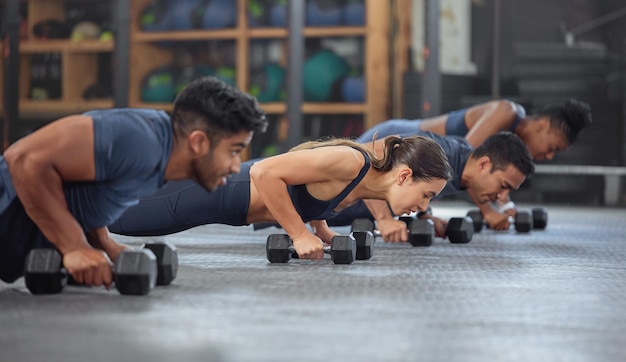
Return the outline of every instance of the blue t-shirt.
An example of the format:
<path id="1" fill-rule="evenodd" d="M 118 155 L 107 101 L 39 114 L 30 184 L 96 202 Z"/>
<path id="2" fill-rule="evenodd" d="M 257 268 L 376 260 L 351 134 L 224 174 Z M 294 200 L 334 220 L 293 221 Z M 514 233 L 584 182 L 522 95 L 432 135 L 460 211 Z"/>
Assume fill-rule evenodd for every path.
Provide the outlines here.
<path id="1" fill-rule="evenodd" d="M 439 198 L 448 195 L 455 194 L 462 190 L 461 183 L 461 178 L 463 170 L 465 167 L 470 154 L 474 150 L 464 138 L 457 136 L 443 136 L 430 132 L 419 131 L 407 134 L 400 135 L 401 137 L 416 136 L 421 136 L 432 139 L 441 146 L 445 153 L 453 173 L 452 178 L 446 185 L 440 194 L 435 198 Z"/>

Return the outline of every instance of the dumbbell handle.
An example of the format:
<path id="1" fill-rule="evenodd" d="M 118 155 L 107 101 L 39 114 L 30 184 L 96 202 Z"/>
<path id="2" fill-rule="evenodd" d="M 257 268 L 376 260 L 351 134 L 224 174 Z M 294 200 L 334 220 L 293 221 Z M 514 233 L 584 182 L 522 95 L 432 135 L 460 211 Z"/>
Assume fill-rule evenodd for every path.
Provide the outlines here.
<path id="1" fill-rule="evenodd" d="M 326 254 L 330 254 L 331 250 L 331 246 L 329 245 L 324 245 L 323 248 L 324 253 Z M 294 246 L 293 245 L 289 245 L 289 252 L 290 252 L 297 255 L 297 253 Z"/>

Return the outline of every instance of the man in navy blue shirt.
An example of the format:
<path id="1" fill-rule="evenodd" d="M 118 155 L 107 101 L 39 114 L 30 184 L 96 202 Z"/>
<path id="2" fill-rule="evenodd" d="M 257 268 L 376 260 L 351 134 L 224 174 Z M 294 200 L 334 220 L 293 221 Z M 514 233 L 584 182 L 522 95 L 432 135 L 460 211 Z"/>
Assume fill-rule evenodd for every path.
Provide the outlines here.
<path id="1" fill-rule="evenodd" d="M 500 132 L 487 138 L 478 148 L 472 148 L 464 138 L 457 136 L 442 136 L 429 132 L 418 131 L 399 136 L 417 135 L 431 138 L 442 147 L 454 173 L 453 177 L 437 197 L 454 194 L 465 190 L 476 205 L 480 205 L 497 200 L 502 200 L 508 197 L 510 190 L 518 189 L 525 180 L 534 174 L 534 166 L 527 147 L 517 135 L 509 132 Z M 377 226 L 384 240 L 390 242 L 407 242 L 407 231 L 405 223 L 396 219 L 385 203 L 378 200 L 364 200 L 344 210 L 337 216 L 327 221 L 329 225 L 334 226 L 350 225 L 355 218 L 369 218 L 377 221 Z M 435 224 L 436 236 L 445 237 L 446 221 L 431 215 L 423 215 L 423 217 L 432 219 Z M 373 143 L 359 137 L 356 142 L 362 142 L 366 145 Z"/>
<path id="2" fill-rule="evenodd" d="M 10 283 L 22 276 L 26 254 L 33 248 L 56 248 L 63 256 L 63 265 L 77 282 L 89 285 L 110 285 L 112 281 L 111 263 L 125 247 L 111 239 L 106 226 L 113 222 L 129 207 L 135 205 L 140 197 L 154 193 L 162 187 L 166 180 L 191 179 L 210 191 L 224 184 L 229 175 L 239 172 L 241 152 L 248 146 L 255 132 L 263 132 L 267 125 L 264 113 L 259 109 L 256 99 L 229 86 L 215 78 L 208 77 L 192 81 L 176 98 L 171 117 L 162 111 L 131 109 L 117 109 L 93 111 L 80 115 L 69 116 L 53 122 L 10 146 L 0 158 L 0 279 Z"/>

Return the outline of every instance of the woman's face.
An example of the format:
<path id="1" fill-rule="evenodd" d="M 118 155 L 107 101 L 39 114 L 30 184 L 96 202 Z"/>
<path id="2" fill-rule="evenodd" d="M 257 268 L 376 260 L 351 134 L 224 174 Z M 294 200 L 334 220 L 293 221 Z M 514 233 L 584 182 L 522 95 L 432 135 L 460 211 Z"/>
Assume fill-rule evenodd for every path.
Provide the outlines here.
<path id="1" fill-rule="evenodd" d="M 399 216 L 405 213 L 409 214 L 413 212 L 424 211 L 428 208 L 430 200 L 442 191 L 446 184 L 446 180 L 442 179 L 433 179 L 429 181 L 419 180 L 414 180 L 409 176 L 399 175 L 397 181 L 390 191 L 388 202 L 394 214 Z"/>
<path id="2" fill-rule="evenodd" d="M 565 150 L 569 145 L 569 144 L 565 135 L 561 130 L 551 127 L 548 120 L 542 120 L 538 122 L 544 122 L 544 127 L 538 127 L 536 131 L 529 134 L 523 140 L 527 146 L 532 158 L 536 161 L 545 161 L 553 159 L 557 152 Z"/>

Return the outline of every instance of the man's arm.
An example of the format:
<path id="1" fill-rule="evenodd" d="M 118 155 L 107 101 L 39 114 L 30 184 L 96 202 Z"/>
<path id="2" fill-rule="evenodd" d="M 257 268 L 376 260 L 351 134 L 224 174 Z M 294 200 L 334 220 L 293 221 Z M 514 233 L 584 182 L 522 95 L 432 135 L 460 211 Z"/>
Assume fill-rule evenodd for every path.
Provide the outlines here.
<path id="1" fill-rule="evenodd" d="M 492 206 L 491 203 L 486 203 L 482 204 L 477 204 L 485 221 L 489 226 L 491 228 L 495 230 L 508 230 L 510 226 L 509 219 L 509 215 L 505 213 L 501 213 Z"/>
<path id="2" fill-rule="evenodd" d="M 15 190 L 26 212 L 43 234 L 64 256 L 64 265 L 77 281 L 95 285 L 111 283 L 110 261 L 101 252 L 94 250 L 89 246 L 81 226 L 68 210 L 63 189 L 63 181 L 89 181 L 95 179 L 93 124 L 92 118 L 85 116 L 70 116 L 50 124 L 15 143 L 6 150 L 4 154 Z"/>

